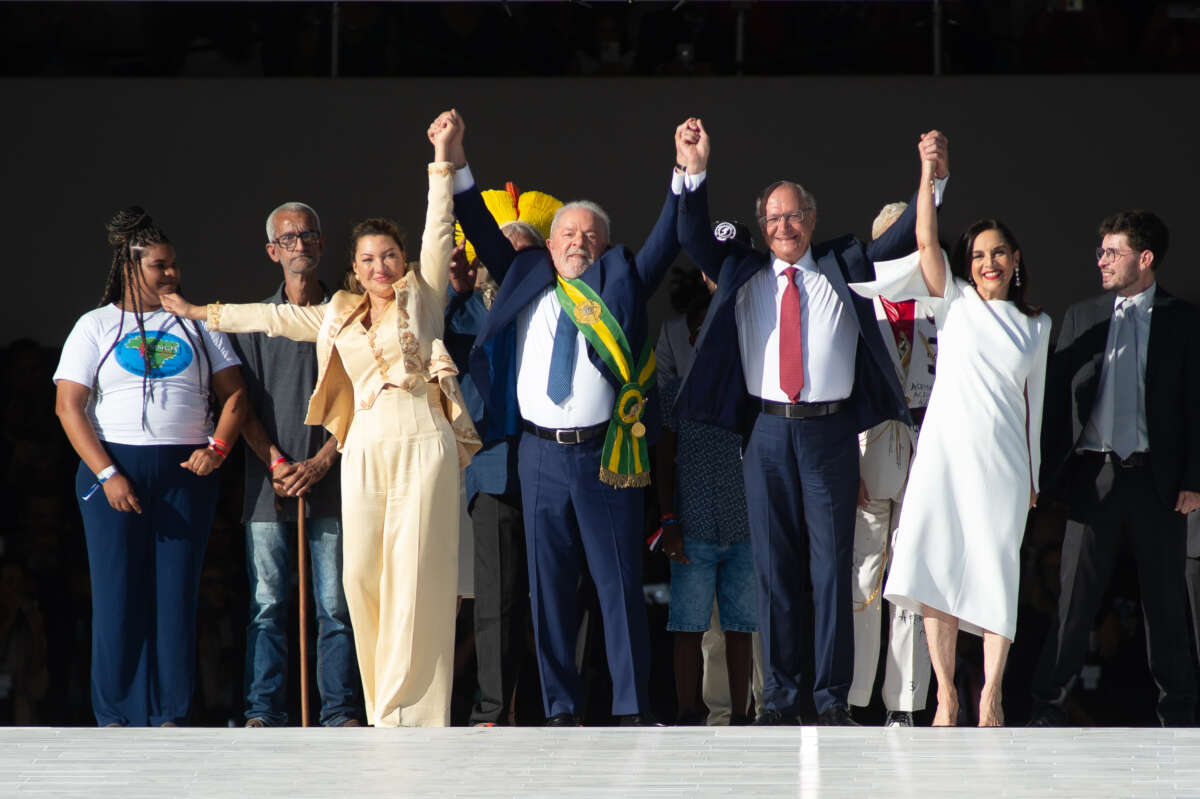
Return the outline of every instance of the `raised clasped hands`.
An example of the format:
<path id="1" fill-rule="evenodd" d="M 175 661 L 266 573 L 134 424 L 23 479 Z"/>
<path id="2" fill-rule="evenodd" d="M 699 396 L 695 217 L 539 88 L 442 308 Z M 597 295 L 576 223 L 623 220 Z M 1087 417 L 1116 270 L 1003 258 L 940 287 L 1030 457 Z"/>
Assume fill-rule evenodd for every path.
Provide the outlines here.
<path id="1" fill-rule="evenodd" d="M 466 160 L 463 142 L 465 131 L 465 122 L 455 109 L 441 112 L 428 128 L 427 135 L 435 150 L 435 161 L 450 161 L 457 169 L 465 166 Z"/>
<path id="2" fill-rule="evenodd" d="M 692 117 L 686 120 L 676 128 L 675 136 L 676 154 L 676 163 L 686 168 L 687 173 L 696 174 L 706 171 L 710 150 L 710 138 L 700 119 Z"/>
<path id="3" fill-rule="evenodd" d="M 922 162 L 932 162 L 932 177 L 936 179 L 945 179 L 949 174 L 948 138 L 936 129 L 921 135 L 918 147 L 919 154 Z"/>

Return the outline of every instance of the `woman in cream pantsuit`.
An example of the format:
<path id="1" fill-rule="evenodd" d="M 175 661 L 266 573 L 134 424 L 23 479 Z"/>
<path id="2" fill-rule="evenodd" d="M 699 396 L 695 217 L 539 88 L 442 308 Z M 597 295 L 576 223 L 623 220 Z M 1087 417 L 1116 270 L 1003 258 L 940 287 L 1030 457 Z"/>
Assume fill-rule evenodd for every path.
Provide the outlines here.
<path id="1" fill-rule="evenodd" d="M 452 167 L 446 157 L 448 143 L 462 128 L 452 120 L 428 134 L 435 147 L 435 162 L 430 164 L 428 205 L 419 266 L 406 268 L 403 245 L 393 223 L 372 218 L 357 224 L 352 234 L 354 276 L 365 292 L 338 291 L 327 305 L 304 307 L 266 304 L 191 306 L 178 297 L 163 303 L 178 314 L 207 321 L 211 329 L 234 332 L 259 331 L 317 343 L 319 371 L 306 422 L 325 425 L 337 438 L 342 455 L 343 579 L 355 638 L 368 721 L 377 726 L 445 726 L 449 724 L 458 566 L 459 498 L 462 470 L 480 443 L 458 389 L 455 367 L 442 343 L 443 316 L 453 238 Z"/>

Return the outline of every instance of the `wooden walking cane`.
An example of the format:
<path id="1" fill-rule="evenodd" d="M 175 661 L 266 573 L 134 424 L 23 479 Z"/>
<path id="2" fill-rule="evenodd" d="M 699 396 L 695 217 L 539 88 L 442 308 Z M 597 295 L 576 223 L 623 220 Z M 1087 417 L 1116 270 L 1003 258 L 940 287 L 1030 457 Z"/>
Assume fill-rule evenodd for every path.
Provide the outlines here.
<path id="1" fill-rule="evenodd" d="M 302 495 L 298 497 L 297 517 L 298 542 L 297 540 L 299 596 L 298 600 L 300 672 L 301 727 L 310 727 L 309 686 L 308 630 L 308 588 L 309 584 L 306 533 L 306 499 Z"/>

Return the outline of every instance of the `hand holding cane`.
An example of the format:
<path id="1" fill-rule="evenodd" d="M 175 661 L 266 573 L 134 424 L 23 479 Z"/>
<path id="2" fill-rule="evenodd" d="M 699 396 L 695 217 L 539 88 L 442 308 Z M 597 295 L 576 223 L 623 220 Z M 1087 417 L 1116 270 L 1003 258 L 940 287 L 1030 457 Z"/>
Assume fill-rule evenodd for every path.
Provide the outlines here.
<path id="1" fill-rule="evenodd" d="M 297 513 L 297 522 L 298 538 L 297 542 L 299 594 L 298 601 L 300 668 L 301 726 L 310 727 L 308 633 L 308 588 L 309 584 L 306 533 L 306 505 L 305 498 L 302 494 L 298 498 Z"/>

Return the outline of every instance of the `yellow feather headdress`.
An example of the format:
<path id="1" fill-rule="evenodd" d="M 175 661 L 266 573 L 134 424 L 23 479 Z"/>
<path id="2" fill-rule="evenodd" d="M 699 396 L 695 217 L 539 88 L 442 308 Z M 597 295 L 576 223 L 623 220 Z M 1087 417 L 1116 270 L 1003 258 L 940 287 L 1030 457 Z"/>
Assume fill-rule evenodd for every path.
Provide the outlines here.
<path id="1" fill-rule="evenodd" d="M 507 181 L 505 189 L 489 189 L 481 192 L 485 205 L 500 226 L 518 220 L 530 223 L 541 232 L 544 237 L 548 237 L 551 223 L 556 212 L 564 203 L 551 195 L 538 191 L 520 192 L 514 183 Z M 477 257 L 473 246 L 470 241 L 465 241 L 465 251 L 468 261 L 474 261 Z M 460 224 L 456 223 L 455 230 L 455 244 L 464 244 L 465 237 Z"/>

